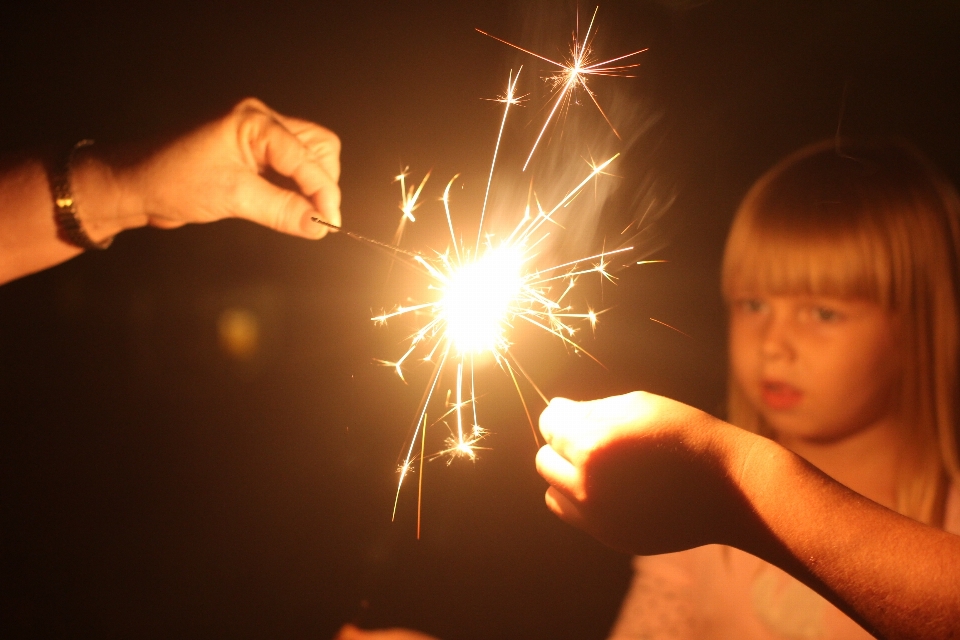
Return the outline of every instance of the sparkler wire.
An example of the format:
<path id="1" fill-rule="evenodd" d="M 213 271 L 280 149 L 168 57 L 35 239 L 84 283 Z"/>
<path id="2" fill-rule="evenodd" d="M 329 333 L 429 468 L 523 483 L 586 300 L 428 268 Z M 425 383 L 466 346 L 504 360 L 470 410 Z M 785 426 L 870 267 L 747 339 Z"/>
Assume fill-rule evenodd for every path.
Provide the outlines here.
<path id="1" fill-rule="evenodd" d="M 403 249 L 395 245 L 376 240 L 351 231 L 343 230 L 341 226 L 337 226 L 318 217 L 314 216 L 309 219 L 314 222 L 320 224 L 336 231 L 344 233 L 347 236 L 359 241 L 367 243 L 390 251 L 404 254 L 410 257 L 416 257 L 420 254 Z"/>

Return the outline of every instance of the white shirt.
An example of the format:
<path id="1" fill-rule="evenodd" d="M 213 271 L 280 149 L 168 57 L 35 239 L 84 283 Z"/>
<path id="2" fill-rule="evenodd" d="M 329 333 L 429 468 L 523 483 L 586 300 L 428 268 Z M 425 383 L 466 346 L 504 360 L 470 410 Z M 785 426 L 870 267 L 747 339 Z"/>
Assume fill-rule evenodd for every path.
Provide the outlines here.
<path id="1" fill-rule="evenodd" d="M 634 559 L 634 577 L 609 640 L 723 639 L 750 640 L 867 640 L 873 637 L 822 597 L 783 571 L 743 551 L 719 545 L 710 545 L 681 552 Z M 960 533 L 960 488 L 952 485 L 947 498 L 944 529 L 952 533 Z"/>

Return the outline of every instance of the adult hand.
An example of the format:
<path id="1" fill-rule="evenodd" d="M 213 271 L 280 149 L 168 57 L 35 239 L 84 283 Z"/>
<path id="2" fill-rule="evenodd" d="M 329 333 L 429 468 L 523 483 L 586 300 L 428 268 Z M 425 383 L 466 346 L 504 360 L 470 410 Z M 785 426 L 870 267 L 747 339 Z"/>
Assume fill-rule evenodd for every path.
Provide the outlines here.
<path id="1" fill-rule="evenodd" d="M 336 226 L 340 225 L 339 155 L 340 141 L 334 133 L 313 123 L 279 114 L 257 99 L 249 98 L 240 102 L 225 116 L 176 139 L 140 162 L 117 173 L 125 197 L 132 199 L 146 215 L 148 224 L 165 229 L 189 223 L 208 222 L 232 217 L 243 218 L 289 234 L 318 239 L 327 233 L 329 227 L 310 221 L 314 215 Z M 281 188 L 263 177 L 268 171 L 289 178 L 299 191 Z"/>
<path id="2" fill-rule="evenodd" d="M 553 399 L 540 417 L 540 429 L 547 443 L 537 454 L 537 470 L 551 485 L 545 494 L 548 507 L 563 520 L 581 528 L 608 545 L 634 554 L 647 555 L 677 551 L 711 543 L 733 544 L 735 526 L 748 512 L 731 471 L 737 471 L 744 438 L 757 438 L 695 409 L 663 397 L 636 391 L 630 394 L 587 402 Z"/>
<path id="3" fill-rule="evenodd" d="M 121 232 L 148 224 L 166 228 L 233 217 L 244 218 L 289 234 L 312 238 L 324 237 L 330 228 L 309 220 L 313 216 L 340 227 L 339 140 L 333 133 L 313 123 L 281 115 L 255 99 L 245 99 L 224 116 L 172 141 L 158 150 L 133 160 L 122 152 L 96 146 L 77 149 L 70 162 L 69 181 L 80 225 L 91 242 L 101 244 Z M 76 256 L 83 250 L 62 234 L 55 221 L 49 166 L 39 157 L 26 157 L 0 166 L 0 284 L 49 267 Z M 290 188 L 275 185 L 286 180 Z"/>
<path id="4" fill-rule="evenodd" d="M 348 624 L 341 628 L 335 640 L 437 640 L 435 637 L 407 629 L 400 628 L 396 628 L 373 630 L 363 630 L 353 625 Z"/>

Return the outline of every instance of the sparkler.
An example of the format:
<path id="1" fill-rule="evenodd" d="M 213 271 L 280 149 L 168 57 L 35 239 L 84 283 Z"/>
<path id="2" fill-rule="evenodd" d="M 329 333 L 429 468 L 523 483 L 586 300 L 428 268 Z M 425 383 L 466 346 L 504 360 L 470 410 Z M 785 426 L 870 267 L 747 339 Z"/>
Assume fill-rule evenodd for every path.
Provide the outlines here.
<path id="1" fill-rule="evenodd" d="M 592 273 L 611 281 L 611 257 L 634 249 L 625 247 L 549 266 L 537 266 L 545 252 L 546 239 L 561 226 L 557 219 L 592 181 L 599 179 L 620 154 L 599 163 L 590 163 L 581 180 L 552 205 L 544 208 L 533 190 L 518 224 L 504 237 L 485 232 L 485 219 L 504 130 L 511 107 L 523 101 L 516 91 L 520 73 L 510 73 L 505 94 L 495 99 L 504 106 L 479 218 L 476 242 L 465 243 L 457 233 L 451 212 L 450 189 L 459 176 L 450 179 L 441 197 L 450 244 L 443 252 L 424 253 L 399 248 L 406 225 L 415 221 L 414 212 L 419 206 L 429 173 L 415 186 L 408 184 L 409 171 L 406 167 L 396 179 L 401 188 L 401 217 L 392 245 L 347 232 L 351 236 L 391 252 L 396 259 L 416 269 L 427 281 L 425 300 L 397 306 L 371 319 L 379 325 L 404 316 L 419 321 L 418 327 L 408 339 L 405 352 L 395 361 L 379 360 L 403 380 L 405 368 L 418 361 L 434 365 L 398 464 L 399 477 L 393 509 L 395 517 L 401 489 L 419 461 L 419 494 L 422 498 L 423 463 L 437 457 L 474 459 L 487 432 L 480 424 L 477 411 L 476 372 L 479 358 L 489 355 L 509 375 L 519 395 L 535 439 L 537 435 L 519 380 L 526 380 L 545 403 L 547 399 L 517 360 L 511 337 L 516 326 L 526 323 L 552 335 L 572 350 L 594 358 L 575 341 L 578 325 L 596 326 L 599 313 L 591 308 L 577 310 L 568 302 L 579 279 Z M 578 87 L 585 90 L 606 120 L 610 122 L 586 83 L 587 75 L 614 75 L 637 64 L 615 65 L 641 51 L 598 63 L 591 62 L 590 51 L 593 18 L 581 45 L 575 34 L 571 62 L 562 64 L 521 49 L 561 67 L 554 105 L 525 164 L 525 170 L 552 118 Z M 427 429 L 445 423 L 450 433 L 442 450 L 427 454 Z M 448 375 L 456 375 L 438 419 L 428 420 L 428 409 L 437 404 Z M 417 536 L 420 532 L 420 502 L 418 497 Z M 314 221 L 331 226 L 317 217 Z"/>
<path id="2" fill-rule="evenodd" d="M 533 266 L 540 249 L 556 222 L 555 216 L 616 159 L 616 155 L 590 169 L 586 176 L 548 211 L 537 205 L 536 214 L 527 210 L 520 222 L 502 242 L 491 234 L 477 250 L 458 241 L 450 213 L 449 182 L 442 198 L 452 244 L 443 252 L 429 256 L 417 253 L 412 260 L 428 278 L 432 300 L 394 308 L 373 318 L 380 325 L 400 316 L 413 315 L 426 319 L 410 338 L 406 352 L 396 361 L 381 361 L 403 378 L 405 364 L 417 359 L 434 364 L 400 467 L 394 513 L 402 486 L 419 456 L 422 475 L 427 427 L 449 419 L 455 426 L 444 450 L 435 455 L 475 459 L 478 444 L 486 433 L 478 421 L 475 382 L 477 356 L 488 353 L 511 377 L 523 400 L 517 379 L 520 374 L 547 401 L 511 352 L 510 330 L 520 323 L 528 323 L 549 333 L 579 352 L 588 353 L 574 341 L 576 321 L 596 326 L 598 311 L 575 311 L 565 300 L 581 275 L 596 274 L 611 280 L 609 257 L 632 250 L 632 246 L 543 268 Z M 455 399 L 437 421 L 428 426 L 427 413 L 447 369 L 456 369 Z"/>
<path id="3" fill-rule="evenodd" d="M 566 111 L 579 90 L 585 93 L 596 107 L 615 135 L 619 138 L 619 134 L 587 83 L 589 76 L 620 76 L 631 77 L 625 71 L 638 67 L 640 63 L 625 63 L 631 58 L 645 52 L 646 48 L 603 61 L 594 61 L 590 37 L 595 36 L 594 25 L 598 10 L 598 6 L 594 11 L 582 42 L 579 38 L 579 12 L 577 18 L 577 27 L 574 33 L 569 55 L 564 61 L 556 61 L 480 30 L 475 29 L 480 33 L 520 51 L 549 63 L 560 69 L 546 78 L 553 88 L 552 106 L 523 167 L 525 171 L 550 124 L 558 113 Z"/>

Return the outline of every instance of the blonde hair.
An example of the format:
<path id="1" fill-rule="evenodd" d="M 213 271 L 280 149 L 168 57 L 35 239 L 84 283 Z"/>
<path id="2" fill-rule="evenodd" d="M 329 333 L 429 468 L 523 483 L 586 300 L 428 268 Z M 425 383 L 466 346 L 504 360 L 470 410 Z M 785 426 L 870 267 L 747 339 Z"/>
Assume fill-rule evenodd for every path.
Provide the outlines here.
<path id="1" fill-rule="evenodd" d="M 772 294 L 803 294 L 871 300 L 885 307 L 898 319 L 902 374 L 897 418 L 915 446 L 902 460 L 897 477 L 897 510 L 926 523 L 941 524 L 948 477 L 960 483 L 958 452 L 960 326 L 958 260 L 960 248 L 960 199 L 949 181 L 916 149 L 903 141 L 836 144 L 831 140 L 808 146 L 785 158 L 758 180 L 741 203 L 727 240 L 722 269 L 722 289 L 729 305 L 736 290 L 750 290 Z M 730 375 L 728 393 L 728 419 L 743 428 L 769 436 L 773 434 Z"/>

